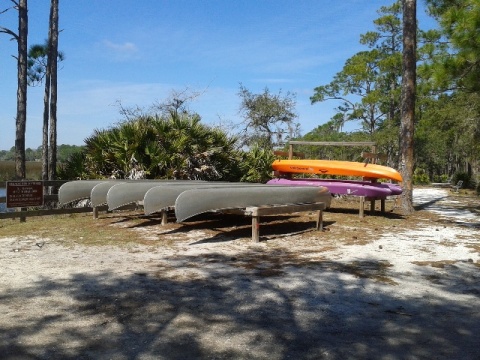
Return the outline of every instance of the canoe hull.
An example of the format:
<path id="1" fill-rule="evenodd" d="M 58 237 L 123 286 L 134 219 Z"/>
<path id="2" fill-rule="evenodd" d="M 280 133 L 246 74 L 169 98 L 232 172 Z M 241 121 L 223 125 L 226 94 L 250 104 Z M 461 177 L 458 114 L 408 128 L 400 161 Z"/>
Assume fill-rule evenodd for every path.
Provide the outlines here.
<path id="1" fill-rule="evenodd" d="M 92 190 L 95 186 L 103 182 L 110 181 L 108 180 L 77 180 L 73 181 L 70 181 L 62 185 L 59 189 L 58 195 L 59 199 L 59 204 L 66 204 L 74 201 L 81 200 L 89 198 Z M 111 180 L 112 184 L 116 181 Z"/>
<path id="2" fill-rule="evenodd" d="M 229 187 L 215 188 L 195 189 L 182 192 L 177 198 L 175 204 L 175 212 L 178 223 L 196 215 L 207 212 L 214 211 L 243 208 L 254 206 L 282 205 L 291 204 L 311 203 L 324 202 L 329 208 L 331 200 L 331 194 L 325 187 L 300 186 L 296 187 L 286 186 L 273 186 L 264 184 L 264 186 L 228 188 Z"/>
<path id="3" fill-rule="evenodd" d="M 174 207 L 177 197 L 184 191 L 195 189 L 206 188 L 229 187 L 229 188 L 238 187 L 266 186 L 265 184 L 253 183 L 236 183 L 228 182 L 230 183 L 216 182 L 209 182 L 207 183 L 202 183 L 180 184 L 171 186 L 170 184 L 156 186 L 148 190 L 145 195 L 143 200 L 144 206 L 144 211 L 146 215 L 154 213 L 170 207 Z"/>
<path id="4" fill-rule="evenodd" d="M 375 164 L 367 164 L 359 162 L 338 161 L 328 160 L 277 160 L 273 162 L 272 167 L 275 171 L 282 173 L 303 173 L 347 176 L 353 176 L 369 178 L 380 178 L 398 181 L 401 182 L 402 178 L 400 173 L 394 169 L 389 167 Z"/>
<path id="5" fill-rule="evenodd" d="M 154 187 L 164 185 L 169 185 L 174 186 L 183 184 L 206 183 L 205 181 L 195 180 L 151 180 L 147 181 L 140 181 L 124 182 L 116 184 L 107 190 L 106 200 L 109 210 L 114 210 L 126 205 L 142 201 L 147 191 Z"/>

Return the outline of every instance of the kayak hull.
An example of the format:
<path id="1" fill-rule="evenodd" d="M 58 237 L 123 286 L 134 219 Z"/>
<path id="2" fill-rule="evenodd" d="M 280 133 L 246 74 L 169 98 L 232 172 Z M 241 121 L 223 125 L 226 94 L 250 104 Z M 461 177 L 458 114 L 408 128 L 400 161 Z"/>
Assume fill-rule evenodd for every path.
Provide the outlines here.
<path id="1" fill-rule="evenodd" d="M 327 160 L 277 160 L 273 162 L 272 167 L 276 171 L 283 173 L 304 173 L 330 175 L 348 176 L 352 176 L 368 178 L 385 179 L 393 180 L 401 182 L 402 178 L 400 173 L 394 169 L 389 167 L 375 164 L 368 164 L 360 162 L 339 161 Z"/>
<path id="2" fill-rule="evenodd" d="M 345 195 L 363 196 L 367 197 L 384 198 L 388 196 L 401 194 L 402 190 L 400 186 L 393 184 L 365 181 L 345 180 L 323 179 L 289 179 L 282 178 L 278 179 L 273 179 L 267 182 L 267 184 L 272 185 L 306 186 L 322 186 L 327 188 L 332 194 Z"/>

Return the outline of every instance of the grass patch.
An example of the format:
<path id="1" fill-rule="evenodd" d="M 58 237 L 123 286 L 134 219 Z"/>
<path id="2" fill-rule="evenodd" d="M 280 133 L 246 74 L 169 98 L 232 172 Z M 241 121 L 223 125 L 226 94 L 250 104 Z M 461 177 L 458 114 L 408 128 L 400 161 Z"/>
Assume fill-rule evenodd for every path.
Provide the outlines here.
<path id="1" fill-rule="evenodd" d="M 102 218 L 95 220 L 90 212 L 84 214 L 75 214 L 34 217 L 27 218 L 26 222 L 20 223 L 18 219 L 13 220 L 9 219 L 0 220 L 0 231 L 3 237 L 26 238 L 37 237 L 42 239 L 46 239 L 65 246 L 75 245 L 94 246 L 119 246 L 131 244 L 145 244 L 152 243 L 146 241 L 138 231 L 135 231 L 135 227 L 148 220 L 140 218 L 135 219 L 133 222 L 129 222 L 130 213 L 120 213 L 102 214 Z"/>

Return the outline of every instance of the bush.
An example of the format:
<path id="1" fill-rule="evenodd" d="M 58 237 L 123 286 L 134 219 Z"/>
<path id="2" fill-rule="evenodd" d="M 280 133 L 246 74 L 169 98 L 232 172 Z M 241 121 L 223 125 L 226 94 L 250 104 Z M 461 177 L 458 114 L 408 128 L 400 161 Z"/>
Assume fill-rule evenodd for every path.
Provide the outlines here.
<path id="1" fill-rule="evenodd" d="M 275 159 L 272 149 L 261 147 L 257 145 L 253 145 L 251 149 L 246 153 L 244 154 L 244 158 L 241 167 L 244 174 L 240 181 L 247 182 L 253 182 L 264 183 L 272 178 L 272 164 Z"/>
<path id="2" fill-rule="evenodd" d="M 471 176 L 467 173 L 463 172 L 459 172 L 454 174 L 452 183 L 455 184 L 456 184 L 460 181 L 464 181 L 463 182 L 462 188 L 472 189 L 476 188 L 475 187 L 474 181 L 472 181 Z"/>
<path id="3" fill-rule="evenodd" d="M 437 183 L 451 183 L 451 177 L 447 174 L 444 174 L 440 175 L 434 175 L 433 178 L 432 182 Z"/>
<path id="4" fill-rule="evenodd" d="M 237 139 L 229 136 L 220 129 L 202 124 L 198 115 L 194 114 L 182 113 L 163 117 L 153 116 L 143 116 L 123 122 L 112 128 L 103 130 L 95 130 L 93 135 L 85 139 L 85 146 L 81 152 L 73 154 L 63 165 L 59 171 L 59 177 L 64 178 L 108 178 L 112 176 L 119 178 L 128 178 L 133 170 L 143 172 L 148 179 L 188 179 L 234 181 L 240 177 L 240 157 L 237 145 Z"/>
<path id="5" fill-rule="evenodd" d="M 425 185 L 430 183 L 430 180 L 428 174 L 422 169 L 421 168 L 417 168 L 414 173 L 413 178 L 413 184 L 418 185 Z"/>

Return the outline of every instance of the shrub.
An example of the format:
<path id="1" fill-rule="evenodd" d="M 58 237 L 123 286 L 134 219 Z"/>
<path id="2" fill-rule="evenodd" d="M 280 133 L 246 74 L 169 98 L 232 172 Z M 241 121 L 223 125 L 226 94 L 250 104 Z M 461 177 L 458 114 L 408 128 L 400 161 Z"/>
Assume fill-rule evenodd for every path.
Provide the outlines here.
<path id="1" fill-rule="evenodd" d="M 142 116 L 121 123 L 117 126 L 106 130 L 95 130 L 93 135 L 87 138 L 82 153 L 71 157 L 64 165 L 59 173 L 61 177 L 74 178 L 107 178 L 113 175 L 118 178 L 127 178 L 133 170 L 143 172 L 148 179 L 163 178 L 236 181 L 241 176 L 239 172 L 239 158 L 236 138 L 230 137 L 220 129 L 202 124 L 199 115 L 183 113 L 167 115 L 163 117 L 149 116 Z"/>
<path id="2" fill-rule="evenodd" d="M 452 183 L 457 185 L 458 181 L 463 181 L 462 189 L 463 188 L 471 189 L 475 188 L 474 180 L 473 182 L 471 178 L 471 177 L 468 173 L 462 172 L 458 172 L 454 174 Z"/>
<path id="3" fill-rule="evenodd" d="M 241 165 L 244 174 L 240 181 L 264 183 L 272 178 L 272 168 L 271 166 L 275 158 L 271 149 L 258 146 L 259 145 L 254 145 L 244 156 L 244 160 Z"/>
<path id="4" fill-rule="evenodd" d="M 423 169 L 419 168 L 418 168 L 414 171 L 413 178 L 413 184 L 418 185 L 425 185 L 430 183 L 430 180 L 428 175 Z"/>

